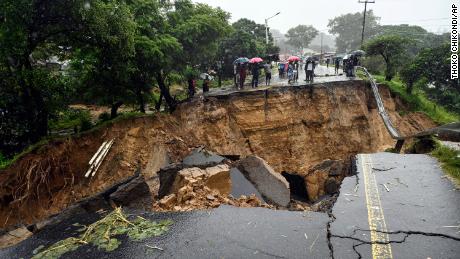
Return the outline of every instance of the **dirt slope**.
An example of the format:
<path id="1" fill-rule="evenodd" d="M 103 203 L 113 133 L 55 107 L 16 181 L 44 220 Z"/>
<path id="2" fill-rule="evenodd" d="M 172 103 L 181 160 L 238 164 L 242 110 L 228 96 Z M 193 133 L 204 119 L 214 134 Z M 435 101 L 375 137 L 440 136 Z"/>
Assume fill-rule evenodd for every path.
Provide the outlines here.
<path id="1" fill-rule="evenodd" d="M 325 159 L 346 159 L 359 152 L 377 152 L 392 147 L 394 143 L 381 121 L 369 88 L 362 81 L 350 81 L 315 85 L 313 92 L 310 87 L 294 87 L 233 94 L 210 98 L 204 102 L 198 98 L 183 104 L 171 115 L 156 115 L 122 121 L 77 137 L 54 141 L 26 155 L 11 167 L 0 172 L 0 228 L 21 224 L 29 224 L 43 219 L 62 210 L 77 201 L 100 191 L 132 175 L 139 169 L 148 178 L 153 177 L 166 160 L 179 161 L 195 147 L 202 145 L 207 149 L 225 155 L 242 155 L 255 154 L 266 160 L 278 172 L 304 172 Z M 401 132 L 407 134 L 435 126 L 424 114 L 410 113 L 401 117 L 396 110 L 397 105 L 387 88 L 381 87 L 382 97 L 391 117 Z M 96 176 L 91 179 L 83 178 L 90 159 L 104 140 L 115 138 L 115 143 Z"/>

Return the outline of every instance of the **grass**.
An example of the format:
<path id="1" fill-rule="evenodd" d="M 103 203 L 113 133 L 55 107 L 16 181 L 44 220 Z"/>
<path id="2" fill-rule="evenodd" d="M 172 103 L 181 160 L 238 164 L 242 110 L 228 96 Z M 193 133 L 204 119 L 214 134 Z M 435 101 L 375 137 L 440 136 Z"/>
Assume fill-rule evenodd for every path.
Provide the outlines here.
<path id="1" fill-rule="evenodd" d="M 453 149 L 442 145 L 442 144 L 438 143 L 437 146 L 434 151 L 432 151 L 431 155 L 437 158 L 441 164 L 442 167 L 445 172 L 454 178 L 458 186 L 459 184 L 460 186 L 460 151 L 457 151 Z"/>
<path id="2" fill-rule="evenodd" d="M 84 130 L 88 129 L 88 127 L 91 127 L 91 116 L 89 111 L 82 110 L 76 109 L 67 109 L 59 114 L 58 118 L 49 121 L 49 129 L 55 131 L 77 128 Z"/>
<path id="3" fill-rule="evenodd" d="M 403 83 L 396 78 L 391 81 L 385 81 L 384 76 L 375 75 L 374 77 L 378 83 L 386 84 L 390 89 L 392 93 L 396 94 L 402 98 L 406 103 L 410 105 L 410 110 L 423 112 L 429 116 L 432 120 L 439 124 L 445 124 L 460 121 L 460 117 L 458 114 L 451 112 L 447 110 L 443 107 L 428 99 L 424 93 L 424 92 L 418 89 L 414 89 L 412 94 L 408 94 L 405 87 Z"/>
<path id="4" fill-rule="evenodd" d="M 8 168 L 10 166 L 23 156 L 44 146 L 50 142 L 50 141 L 68 138 L 70 136 L 57 136 L 49 135 L 51 136 L 44 137 L 38 142 L 31 145 L 26 148 L 21 152 L 15 155 L 11 158 L 5 158 L 0 152 L 0 170 Z M 82 134 L 86 134 L 111 125 L 115 124 L 115 123 L 123 120 L 136 118 L 150 116 L 143 113 L 137 112 L 125 112 L 127 113 L 122 113 L 114 119 L 105 121 L 101 121 L 91 128 L 86 129 L 73 136 L 78 137 L 82 135 Z"/>
<path id="5" fill-rule="evenodd" d="M 34 144 L 29 146 L 26 148 L 21 152 L 15 155 L 11 158 L 9 159 L 0 154 L 0 170 L 8 168 L 10 166 L 20 158 L 26 154 L 27 154 L 43 146 L 48 143 L 51 139 L 51 137 L 47 137 Z"/>

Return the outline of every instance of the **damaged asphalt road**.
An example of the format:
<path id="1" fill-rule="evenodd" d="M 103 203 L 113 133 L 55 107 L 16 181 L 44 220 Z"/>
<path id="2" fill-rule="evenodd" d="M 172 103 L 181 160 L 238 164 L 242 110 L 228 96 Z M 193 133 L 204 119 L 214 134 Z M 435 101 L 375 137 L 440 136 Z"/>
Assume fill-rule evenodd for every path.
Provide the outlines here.
<path id="1" fill-rule="evenodd" d="M 150 220 L 171 219 L 175 222 L 168 232 L 159 237 L 147 239 L 135 243 L 124 237 L 119 248 L 109 253 L 92 246 L 84 246 L 72 252 L 66 253 L 65 258 L 179 258 L 306 258 L 329 258 L 329 253 L 325 228 L 328 218 L 325 213 L 309 212 L 276 211 L 262 208 L 240 208 L 223 205 L 216 209 L 208 211 L 202 211 L 171 213 L 151 213 L 127 211 L 129 215 L 139 215 Z M 97 218 L 94 214 L 90 215 L 83 213 L 71 218 L 55 227 L 49 227 L 18 245 L 0 251 L 0 258 L 31 258 L 33 250 L 42 245 L 47 246 L 59 240 L 75 235 L 76 228 L 72 224 L 77 222 L 83 224 L 94 222 Z M 160 249 L 152 249 L 147 246 L 162 248 Z"/>
<path id="2" fill-rule="evenodd" d="M 330 231 L 331 243 L 335 258 L 458 258 L 460 251 L 460 193 L 444 175 L 435 159 L 426 155 L 403 155 L 388 153 L 380 153 L 369 155 L 359 155 L 357 163 L 358 174 L 353 177 L 346 178 L 342 184 L 340 195 L 333 209 Z M 372 235 L 370 229 L 377 230 Z"/>
<path id="3" fill-rule="evenodd" d="M 137 242 L 122 237 L 122 243 L 118 249 L 109 253 L 90 246 L 84 246 L 65 255 L 65 258 L 333 258 L 337 259 L 360 258 L 457 258 L 460 253 L 460 193 L 449 180 L 445 178 L 435 159 L 425 155 L 403 155 L 387 153 L 368 155 L 358 155 L 357 165 L 358 175 L 345 178 L 341 188 L 339 198 L 330 213 L 284 211 L 261 208 L 240 208 L 223 205 L 216 209 L 205 211 L 181 212 L 165 212 L 125 211 L 131 215 L 139 215 L 151 220 L 172 219 L 174 223 L 169 231 L 162 236 Z M 89 224 L 100 218 L 97 214 L 89 214 L 82 211 L 57 225 L 49 226 L 27 240 L 13 247 L 0 250 L 0 258 L 31 258 L 33 250 L 41 245 L 48 246 L 55 242 L 76 234 L 76 228 L 72 223 Z"/>

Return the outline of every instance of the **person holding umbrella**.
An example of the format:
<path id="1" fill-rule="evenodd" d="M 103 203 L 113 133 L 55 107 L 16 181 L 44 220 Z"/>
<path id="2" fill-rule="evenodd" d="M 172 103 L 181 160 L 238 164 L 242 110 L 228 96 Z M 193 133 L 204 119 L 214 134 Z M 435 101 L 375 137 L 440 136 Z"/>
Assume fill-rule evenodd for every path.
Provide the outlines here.
<path id="1" fill-rule="evenodd" d="M 311 83 L 313 82 L 313 78 L 315 66 L 315 62 L 314 61 L 310 56 L 309 58 L 307 58 L 305 66 L 306 80 L 304 80 Z"/>
<path id="2" fill-rule="evenodd" d="M 251 84 L 252 88 L 254 88 L 258 87 L 259 73 L 260 68 L 259 65 L 260 62 L 264 62 L 263 61 L 261 58 L 257 57 L 251 59 L 250 62 L 252 65 L 252 70 L 251 68 L 252 76 L 252 80 Z"/>
<path id="3" fill-rule="evenodd" d="M 240 63 L 239 72 L 239 80 L 240 78 L 239 85 L 239 89 L 243 89 L 244 88 L 244 84 L 246 79 L 246 73 L 247 75 L 246 71 L 247 67 L 246 69 L 246 63 L 242 63 L 241 65 Z"/>

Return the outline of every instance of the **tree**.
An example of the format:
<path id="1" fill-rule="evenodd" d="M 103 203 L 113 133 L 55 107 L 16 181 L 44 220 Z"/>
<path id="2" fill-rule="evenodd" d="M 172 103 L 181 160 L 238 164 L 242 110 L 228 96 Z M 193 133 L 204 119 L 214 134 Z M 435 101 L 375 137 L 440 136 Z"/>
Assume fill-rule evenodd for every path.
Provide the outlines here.
<path id="1" fill-rule="evenodd" d="M 419 26 L 415 25 L 399 24 L 401 25 L 381 25 L 376 28 L 377 35 L 383 35 L 387 34 L 398 35 L 402 37 L 410 38 L 412 42 L 408 47 L 408 53 L 411 58 L 415 57 L 422 49 L 436 47 L 441 45 L 450 39 L 450 35 L 447 34 L 441 35 L 434 34 L 427 31 L 423 28 Z"/>
<path id="2" fill-rule="evenodd" d="M 386 66 L 385 76 L 386 80 L 390 81 L 396 73 L 398 66 L 401 62 L 402 58 L 407 46 L 410 41 L 406 38 L 396 35 L 382 35 L 372 39 L 365 44 L 365 49 L 368 55 L 381 55 L 385 62 Z"/>
<path id="3" fill-rule="evenodd" d="M 357 49 L 361 48 L 362 26 L 363 17 L 363 13 L 358 12 L 356 13 L 351 13 L 339 16 L 329 20 L 328 27 L 331 34 L 337 35 L 336 42 L 337 52 L 346 52 Z M 375 16 L 372 10 L 369 10 L 366 15 L 366 20 L 364 40 L 368 39 L 376 34 L 376 30 L 379 23 L 379 17 Z"/>
<path id="4" fill-rule="evenodd" d="M 402 80 L 406 85 L 407 86 L 406 90 L 410 95 L 413 91 L 413 86 L 415 82 L 420 79 L 421 75 L 421 71 L 419 67 L 414 64 L 407 64 L 400 72 L 400 76 Z"/>
<path id="5" fill-rule="evenodd" d="M 53 95 L 50 90 L 55 88 L 59 81 L 54 74 L 42 67 L 38 61 L 32 58 L 37 50 L 50 43 L 54 46 L 67 46 L 70 40 L 77 36 L 78 32 L 81 31 L 83 22 L 80 13 L 84 6 L 84 2 L 76 0 L 49 1 L 31 0 L 1 0 L 0 5 L 0 21 L 0 69 L 2 73 L 2 87 L 8 94 L 0 97 L 9 99 L 0 102 L 7 107 L 0 107 L 2 111 L 13 116 L 7 121 L 20 125 L 21 130 L 13 130 L 14 134 L 23 134 L 18 136 L 19 142 L 12 144 L 20 147 L 28 143 L 36 142 L 48 133 L 48 119 L 53 110 Z M 4 132 L 0 132 L 2 141 L 12 140 L 3 137 Z M 58 54 L 61 50 L 56 48 L 53 53 Z"/>
<path id="6" fill-rule="evenodd" d="M 134 55 L 135 47 L 134 42 L 136 30 L 136 24 L 133 19 L 131 11 L 128 6 L 122 2 L 114 1 L 94 1 L 89 8 L 83 10 L 82 15 L 85 25 L 76 44 L 80 50 L 74 58 L 84 63 L 89 63 L 87 68 L 90 68 L 86 80 L 82 82 L 83 89 L 81 91 L 89 92 L 94 99 L 98 99 L 100 103 L 110 105 L 111 109 L 111 118 L 116 117 L 119 107 L 133 96 L 129 82 L 130 70 L 132 69 L 130 61 Z"/>
<path id="7" fill-rule="evenodd" d="M 288 30 L 287 34 L 285 35 L 288 40 L 287 43 L 291 45 L 296 48 L 302 52 L 303 48 L 307 47 L 316 36 L 318 34 L 318 30 L 317 30 L 312 26 L 308 25 L 299 25 L 295 27 Z"/>

